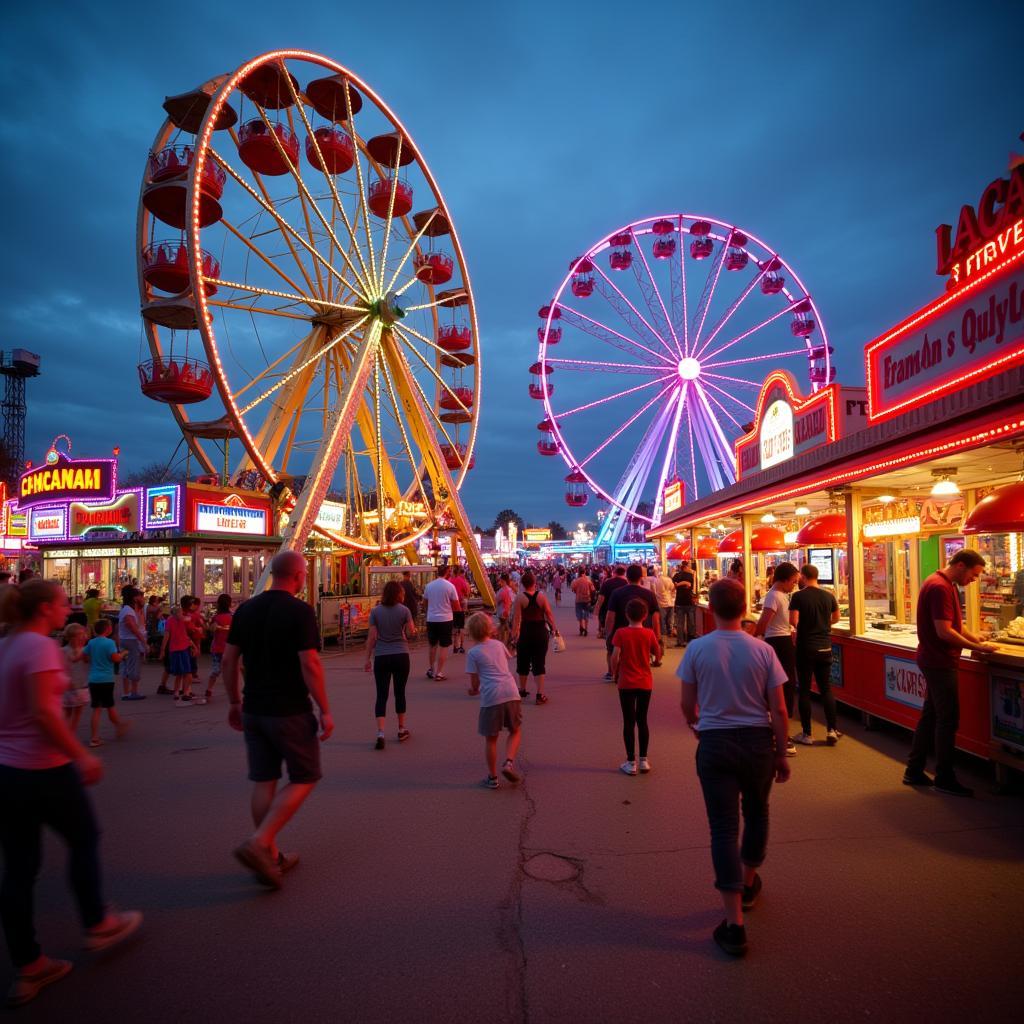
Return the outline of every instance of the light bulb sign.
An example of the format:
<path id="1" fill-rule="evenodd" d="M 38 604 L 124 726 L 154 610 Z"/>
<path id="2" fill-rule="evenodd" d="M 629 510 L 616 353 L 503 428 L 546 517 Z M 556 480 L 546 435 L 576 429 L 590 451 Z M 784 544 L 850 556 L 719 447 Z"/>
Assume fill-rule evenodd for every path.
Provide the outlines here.
<path id="1" fill-rule="evenodd" d="M 63 452 L 50 448 L 44 466 L 30 469 L 20 477 L 18 490 L 19 510 L 41 505 L 51 505 L 68 501 L 104 502 L 113 500 L 116 487 L 117 459 L 71 459 Z"/>
<path id="2" fill-rule="evenodd" d="M 668 515 L 681 509 L 685 499 L 684 492 L 684 485 L 681 480 L 676 479 L 666 485 L 663 491 L 663 514 Z"/>

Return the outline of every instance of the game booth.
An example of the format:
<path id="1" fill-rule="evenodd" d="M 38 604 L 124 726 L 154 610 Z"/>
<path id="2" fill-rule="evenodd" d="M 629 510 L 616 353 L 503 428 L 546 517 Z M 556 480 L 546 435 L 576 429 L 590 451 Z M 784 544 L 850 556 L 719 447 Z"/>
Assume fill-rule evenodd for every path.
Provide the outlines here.
<path id="1" fill-rule="evenodd" d="M 945 293 L 865 346 L 866 391 L 829 384 L 807 397 L 785 373 L 770 373 L 758 396 L 753 425 L 735 444 L 737 482 L 706 498 L 680 507 L 648 535 L 680 557 L 712 546 L 742 560 L 749 608 L 756 615 L 771 566 L 785 559 L 816 564 L 822 584 L 835 590 L 843 616 L 833 629 L 833 679 L 838 699 L 866 714 L 912 728 L 923 705 L 926 684 L 916 665 L 916 602 L 921 582 L 967 545 L 987 559 L 984 576 L 961 593 L 966 628 L 988 634 L 1000 645 L 996 654 L 961 658 L 959 748 L 1002 765 L 1024 766 L 1024 165 L 988 186 L 976 210 L 964 206 L 957 229 L 939 227 L 939 273 L 948 277 Z M 714 628 L 705 604 L 702 629 Z"/>

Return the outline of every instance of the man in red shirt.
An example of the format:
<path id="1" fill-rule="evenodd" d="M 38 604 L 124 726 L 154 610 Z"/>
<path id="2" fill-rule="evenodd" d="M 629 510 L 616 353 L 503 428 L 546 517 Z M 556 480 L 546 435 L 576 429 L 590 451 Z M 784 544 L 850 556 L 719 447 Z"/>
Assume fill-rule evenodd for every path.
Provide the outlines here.
<path id="1" fill-rule="evenodd" d="M 456 565 L 453 569 L 451 582 L 458 594 L 461 607 L 461 611 L 453 611 L 453 653 L 466 653 L 463 645 L 467 603 L 470 593 L 470 585 L 462 566 Z"/>
<path id="2" fill-rule="evenodd" d="M 929 576 L 922 585 L 917 606 L 917 664 L 925 678 L 927 690 L 923 710 L 915 732 L 903 780 L 905 786 L 933 786 L 941 792 L 968 797 L 973 796 L 973 791 L 959 782 L 955 775 L 953 765 L 955 737 L 959 725 L 958 664 L 963 648 L 984 652 L 995 650 L 997 645 L 985 642 L 963 626 L 958 586 L 965 587 L 978 579 L 985 568 L 984 558 L 976 551 L 965 549 L 955 554 L 946 568 Z M 934 781 L 925 772 L 926 759 L 934 744 L 936 764 Z"/>

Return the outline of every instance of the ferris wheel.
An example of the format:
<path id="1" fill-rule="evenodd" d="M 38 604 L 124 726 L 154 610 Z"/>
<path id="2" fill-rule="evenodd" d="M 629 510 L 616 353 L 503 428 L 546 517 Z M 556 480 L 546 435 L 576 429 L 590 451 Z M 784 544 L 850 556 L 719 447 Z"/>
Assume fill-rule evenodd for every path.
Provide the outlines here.
<path id="1" fill-rule="evenodd" d="M 453 526 L 476 552 L 457 492 L 473 463 L 480 398 L 479 336 L 469 275 L 452 217 L 432 174 L 408 132 L 384 101 L 359 77 L 326 57 L 297 49 L 267 53 L 164 103 L 167 116 L 149 153 L 141 190 L 137 234 L 139 281 L 147 355 L 138 368 L 143 393 L 169 406 L 202 469 L 240 488 L 273 489 L 293 510 L 284 538 L 288 546 L 301 547 L 327 494 L 341 494 L 347 510 L 344 526 L 320 530 L 341 546 L 375 554 L 406 549 L 438 525 Z"/>
<path id="2" fill-rule="evenodd" d="M 530 367 L 529 395 L 544 406 L 537 451 L 566 461 L 565 498 L 571 508 L 586 505 L 591 492 L 610 505 L 595 543 L 619 543 L 630 529 L 659 523 L 665 482 L 680 479 L 688 502 L 731 484 L 736 479 L 733 443 L 753 418 L 756 397 L 767 371 L 783 367 L 814 392 L 834 380 L 833 351 L 814 300 L 790 265 L 775 250 L 745 230 L 710 217 L 674 214 L 637 221 L 619 228 L 573 260 L 553 299 L 539 309 L 539 357 Z"/>

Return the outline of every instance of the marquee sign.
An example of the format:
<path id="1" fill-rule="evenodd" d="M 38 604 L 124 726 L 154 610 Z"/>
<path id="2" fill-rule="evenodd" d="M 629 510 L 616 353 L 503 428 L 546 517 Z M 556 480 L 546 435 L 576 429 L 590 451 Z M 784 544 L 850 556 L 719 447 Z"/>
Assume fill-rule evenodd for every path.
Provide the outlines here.
<path id="1" fill-rule="evenodd" d="M 322 503 L 314 524 L 318 528 L 338 533 L 344 533 L 346 518 L 346 506 L 341 503 L 326 500 Z"/>
<path id="2" fill-rule="evenodd" d="M 263 495 L 241 495 L 237 492 L 188 486 L 188 527 L 191 531 L 239 536 L 268 536 L 271 531 L 271 500 Z"/>
<path id="3" fill-rule="evenodd" d="M 31 541 L 66 539 L 68 524 L 68 509 L 66 505 L 57 507 L 35 507 L 28 510 L 28 536 Z"/>
<path id="4" fill-rule="evenodd" d="M 685 493 L 683 481 L 677 479 L 672 481 L 665 486 L 663 490 L 663 515 L 667 515 L 680 509 L 685 501 Z"/>
<path id="5" fill-rule="evenodd" d="M 134 489 L 121 492 L 113 502 L 104 504 L 87 504 L 80 502 L 70 502 L 68 513 L 68 538 L 86 537 L 92 533 L 112 532 L 125 533 L 135 533 L 141 530 L 140 508 L 141 490 Z"/>
<path id="6" fill-rule="evenodd" d="M 538 544 L 552 539 L 552 531 L 548 528 L 526 528 L 523 532 L 523 544 Z"/>
<path id="7" fill-rule="evenodd" d="M 942 392 L 980 380 L 1024 363 L 1024 250 L 957 291 L 947 293 L 865 347 L 869 407 L 868 416 L 872 422 L 883 420 L 935 399 Z"/>
<path id="8" fill-rule="evenodd" d="M 771 372 L 765 380 L 758 398 L 752 429 L 735 442 L 737 478 L 742 479 L 752 474 L 781 464 L 803 453 L 831 442 L 863 426 L 866 402 L 863 389 L 840 389 L 839 384 L 831 384 L 807 398 L 803 398 L 793 377 L 782 370 Z"/>
<path id="9" fill-rule="evenodd" d="M 44 504 L 51 505 L 64 501 L 112 501 L 115 495 L 117 459 L 71 459 L 64 453 L 51 448 L 44 466 L 29 470 L 20 477 L 18 490 L 19 508 L 24 509 Z"/>

